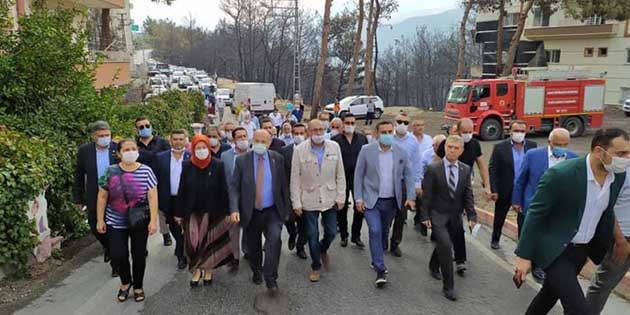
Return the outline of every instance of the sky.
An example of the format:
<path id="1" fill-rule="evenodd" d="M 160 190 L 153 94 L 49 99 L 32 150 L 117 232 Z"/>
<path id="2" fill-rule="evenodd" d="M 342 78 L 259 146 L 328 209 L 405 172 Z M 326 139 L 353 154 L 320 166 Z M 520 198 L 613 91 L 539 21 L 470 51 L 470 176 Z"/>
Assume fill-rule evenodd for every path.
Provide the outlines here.
<path id="1" fill-rule="evenodd" d="M 209 29 L 213 29 L 217 23 L 224 15 L 219 6 L 220 0 L 177 0 L 170 6 L 163 4 L 157 4 L 150 1 L 152 0 L 130 0 L 132 5 L 131 16 L 135 24 L 142 25 L 142 21 L 149 17 L 156 19 L 161 18 L 169 18 L 179 24 L 184 24 L 185 19 L 190 15 L 196 20 L 199 25 Z M 443 0 L 439 1 L 421 0 L 398 0 L 399 4 L 399 11 L 393 15 L 391 23 L 399 22 L 409 17 L 437 13 L 454 8 L 462 0 Z M 301 7 L 314 11 L 323 12 L 324 8 L 324 0 L 300 0 Z M 333 13 L 341 11 L 347 5 L 353 5 L 357 0 L 334 0 L 332 11 Z"/>

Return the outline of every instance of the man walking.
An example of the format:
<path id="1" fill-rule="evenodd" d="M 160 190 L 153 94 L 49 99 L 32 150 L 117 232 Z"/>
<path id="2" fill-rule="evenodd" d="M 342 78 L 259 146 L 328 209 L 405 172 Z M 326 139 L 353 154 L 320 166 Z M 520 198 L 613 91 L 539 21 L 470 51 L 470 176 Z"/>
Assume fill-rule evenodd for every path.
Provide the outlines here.
<path id="1" fill-rule="evenodd" d="M 242 222 L 248 244 L 248 253 L 250 266 L 253 272 L 252 281 L 257 285 L 262 283 L 263 275 L 268 290 L 271 295 L 275 295 L 278 290 L 277 280 L 278 276 L 278 268 L 281 250 L 281 236 L 282 226 L 288 216 L 289 194 L 283 167 L 284 163 L 282 156 L 278 153 L 268 150 L 271 143 L 271 135 L 265 130 L 257 130 L 254 134 L 252 151 L 246 153 L 236 158 L 231 190 L 233 196 L 230 200 L 231 218 L 234 223 Z M 264 266 L 263 262 L 263 249 L 261 245 L 263 233 L 265 235 L 264 254 Z"/>
<path id="2" fill-rule="evenodd" d="M 525 281 L 533 260 L 545 270 L 546 278 L 541 289 L 528 308 L 526 314 L 547 314 L 560 298 L 565 314 L 589 314 L 589 308 L 577 278 L 588 257 L 596 264 L 600 264 L 613 243 L 613 230 L 616 225 L 613 209 L 621 187 L 625 179 L 624 174 L 630 160 L 630 138 L 625 131 L 615 128 L 598 130 L 593 137 L 590 154 L 585 157 L 569 160 L 548 169 L 542 177 L 527 213 L 516 251 L 516 267 L 515 276 L 521 281 Z M 619 230 L 616 236 L 616 245 L 625 240 Z"/>
<path id="3" fill-rule="evenodd" d="M 411 178 L 413 172 L 406 151 L 394 143 L 393 137 L 394 129 L 391 122 L 383 121 L 376 124 L 376 134 L 379 141 L 363 146 L 359 154 L 354 175 L 354 190 L 356 201 L 356 206 L 359 211 L 363 212 L 368 226 L 370 250 L 373 268 L 377 275 L 375 283 L 377 288 L 383 288 L 387 282 L 386 276 L 387 268 L 385 267 L 383 253 L 387 245 L 389 228 L 398 209 L 415 206 L 415 192 L 413 186 L 407 186 L 407 192 L 403 192 L 404 188 L 400 178 Z M 403 196 L 406 195 L 406 202 Z"/>
<path id="4" fill-rule="evenodd" d="M 291 172 L 291 199 L 295 214 L 304 218 L 308 237 L 309 248 L 312 261 L 309 278 L 312 283 L 320 280 L 320 269 L 323 265 L 325 269 L 329 269 L 330 259 L 327 251 L 336 234 L 336 211 L 342 208 L 345 200 L 346 182 L 340 147 L 336 142 L 325 140 L 324 135 L 324 124 L 318 120 L 311 120 L 308 125 L 310 139 L 297 146 L 294 151 Z M 319 218 L 321 212 L 322 222 L 324 229 L 324 236 L 322 240 L 319 239 Z"/>
<path id="5" fill-rule="evenodd" d="M 363 135 L 355 131 L 356 119 L 353 114 L 348 112 L 342 118 L 344 126 L 343 133 L 332 138 L 340 147 L 345 173 L 346 185 L 345 202 L 343 208 L 337 212 L 337 224 L 341 239 L 341 247 L 347 247 L 348 243 L 348 221 L 347 214 L 349 206 L 349 199 L 351 191 L 353 198 L 353 215 L 351 240 L 357 247 L 362 248 L 366 247 L 360 238 L 360 233 L 362 226 L 363 218 L 363 214 L 357 210 L 356 203 L 356 197 L 354 191 L 354 172 L 359 153 L 362 147 L 368 143 L 367 138 Z"/>
<path id="6" fill-rule="evenodd" d="M 415 119 L 411 124 L 413 134 L 418 142 L 420 157 L 421 166 L 423 162 L 423 154 L 428 150 L 433 151 L 432 147 L 434 142 L 432 137 L 424 132 L 425 125 L 425 121 L 421 119 Z M 416 212 L 414 216 L 414 226 L 420 231 L 422 236 L 427 236 L 427 229 L 425 225 L 421 223 L 421 219 L 420 208 L 422 204 L 421 200 L 421 190 L 416 192 Z M 424 171 L 424 166 L 419 169 L 420 176 L 419 180 L 420 184 L 422 180 L 422 174 Z"/>

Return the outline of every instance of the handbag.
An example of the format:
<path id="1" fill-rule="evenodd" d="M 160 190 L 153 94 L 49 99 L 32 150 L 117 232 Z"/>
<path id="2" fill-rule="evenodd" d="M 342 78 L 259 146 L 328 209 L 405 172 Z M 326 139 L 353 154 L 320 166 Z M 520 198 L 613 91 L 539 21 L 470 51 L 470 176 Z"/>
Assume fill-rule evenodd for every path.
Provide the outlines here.
<path id="1" fill-rule="evenodd" d="M 129 207 L 129 200 L 126 191 L 125 181 L 121 175 L 121 183 L 123 195 L 127 207 L 128 225 L 129 229 L 134 230 L 146 229 L 148 227 L 150 218 L 150 211 L 148 206 L 134 207 Z"/>

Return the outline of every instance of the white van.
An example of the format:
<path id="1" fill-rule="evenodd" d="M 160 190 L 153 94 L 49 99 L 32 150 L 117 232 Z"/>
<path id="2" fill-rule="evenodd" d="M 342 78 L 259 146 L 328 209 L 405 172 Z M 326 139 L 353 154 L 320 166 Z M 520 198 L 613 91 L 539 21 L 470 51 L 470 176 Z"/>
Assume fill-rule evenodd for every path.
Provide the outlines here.
<path id="1" fill-rule="evenodd" d="M 273 112 L 276 94 L 275 87 L 272 83 L 259 83 L 251 82 L 249 83 L 237 83 L 234 90 L 234 103 L 235 107 L 241 104 L 245 105 L 250 104 L 252 105 L 252 110 L 256 115 Z"/>

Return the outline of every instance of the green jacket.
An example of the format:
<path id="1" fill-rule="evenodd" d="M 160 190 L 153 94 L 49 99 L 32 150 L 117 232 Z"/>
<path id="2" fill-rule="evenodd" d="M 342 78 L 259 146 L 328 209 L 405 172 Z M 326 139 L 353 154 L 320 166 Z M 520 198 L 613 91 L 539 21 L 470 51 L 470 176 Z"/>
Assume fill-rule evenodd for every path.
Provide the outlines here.
<path id="1" fill-rule="evenodd" d="M 559 257 L 577 233 L 583 216 L 587 192 L 587 176 L 586 157 L 581 157 L 563 162 L 545 172 L 540 181 L 526 216 L 516 251 L 517 256 L 534 261 L 542 268 L 546 268 Z M 603 213 L 594 236 L 590 243 L 589 257 L 595 264 L 599 264 L 612 244 L 613 237 L 614 215 L 613 208 L 625 179 L 625 174 L 615 174 L 615 178 L 610 188 L 610 197 L 608 206 Z"/>

